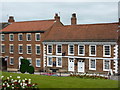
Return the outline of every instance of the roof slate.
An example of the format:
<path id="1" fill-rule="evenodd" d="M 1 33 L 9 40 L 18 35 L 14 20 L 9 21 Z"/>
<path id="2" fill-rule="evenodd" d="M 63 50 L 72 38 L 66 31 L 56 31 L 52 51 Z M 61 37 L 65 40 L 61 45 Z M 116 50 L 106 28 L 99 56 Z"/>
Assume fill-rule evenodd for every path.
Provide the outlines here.
<path id="1" fill-rule="evenodd" d="M 55 20 L 40 20 L 36 21 L 30 21 L 18 22 L 14 22 L 0 31 L 5 32 L 17 32 L 30 31 L 41 31 L 39 30 L 44 31 L 45 31 L 52 26 L 55 22 Z"/>
<path id="2" fill-rule="evenodd" d="M 96 41 L 101 40 L 112 41 L 117 40 L 117 35 L 118 23 L 102 23 L 100 24 L 88 24 L 74 25 L 60 26 L 62 27 L 52 28 L 52 29 L 49 33 L 44 40 L 44 41 L 48 42 L 53 41 L 87 41 L 85 40 L 90 41 Z"/>

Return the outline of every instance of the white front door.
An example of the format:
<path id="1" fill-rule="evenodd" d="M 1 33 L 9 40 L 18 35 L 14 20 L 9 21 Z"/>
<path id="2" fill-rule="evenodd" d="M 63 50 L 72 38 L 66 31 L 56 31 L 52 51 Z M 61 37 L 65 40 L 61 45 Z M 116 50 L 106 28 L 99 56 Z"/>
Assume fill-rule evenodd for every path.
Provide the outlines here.
<path id="1" fill-rule="evenodd" d="M 74 59 L 73 58 L 69 58 L 68 61 L 68 71 L 74 71 Z"/>
<path id="2" fill-rule="evenodd" d="M 84 62 L 82 60 L 78 60 L 78 72 L 84 72 Z"/>

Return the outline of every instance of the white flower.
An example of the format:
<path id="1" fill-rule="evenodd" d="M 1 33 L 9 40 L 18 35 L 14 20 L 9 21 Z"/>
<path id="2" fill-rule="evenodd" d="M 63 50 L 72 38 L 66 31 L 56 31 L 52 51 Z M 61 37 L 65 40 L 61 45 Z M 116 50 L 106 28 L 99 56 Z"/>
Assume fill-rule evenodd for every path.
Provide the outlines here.
<path id="1" fill-rule="evenodd" d="M 21 80 L 24 82 L 25 82 L 25 80 Z"/>
<path id="2" fill-rule="evenodd" d="M 14 86 L 14 84 L 11 85 Z"/>
<path id="3" fill-rule="evenodd" d="M 17 76 L 18 80 L 20 77 L 21 76 Z"/>
<path id="4" fill-rule="evenodd" d="M 22 88 L 24 89 L 26 87 L 23 86 Z"/>
<path id="5" fill-rule="evenodd" d="M 28 83 L 29 84 L 31 84 L 30 80 Z"/>
<path id="6" fill-rule="evenodd" d="M 22 81 L 20 80 L 17 82 L 20 83 Z"/>
<path id="7" fill-rule="evenodd" d="M 2 79 L 4 76 L 1 76 Z"/>
<path id="8" fill-rule="evenodd" d="M 24 79 L 27 80 L 27 78 Z"/>
<path id="9" fill-rule="evenodd" d="M 7 86 L 8 87 L 10 87 L 9 83 Z"/>
<path id="10" fill-rule="evenodd" d="M 9 79 L 9 77 L 6 78 Z"/>
<path id="11" fill-rule="evenodd" d="M 14 87 L 11 88 L 14 89 Z"/>
<path id="12" fill-rule="evenodd" d="M 5 85 L 3 82 L 3 87 Z"/>
<path id="13" fill-rule="evenodd" d="M 9 77 L 12 78 L 12 76 Z"/>

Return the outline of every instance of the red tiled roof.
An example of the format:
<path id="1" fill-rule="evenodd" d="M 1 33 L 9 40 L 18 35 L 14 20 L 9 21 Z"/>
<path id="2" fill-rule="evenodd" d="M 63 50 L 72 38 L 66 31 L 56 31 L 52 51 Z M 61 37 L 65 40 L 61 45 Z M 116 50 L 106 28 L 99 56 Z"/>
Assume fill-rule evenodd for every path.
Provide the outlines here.
<path id="1" fill-rule="evenodd" d="M 14 22 L 5 28 L 1 30 L 3 31 L 1 32 L 17 32 L 22 31 L 20 32 L 25 31 L 40 31 L 38 30 L 44 31 L 48 29 L 49 28 L 54 24 L 55 20 L 39 20 L 37 21 L 30 21 L 18 22 Z"/>
<path id="2" fill-rule="evenodd" d="M 84 40 L 82 41 L 87 40 L 115 40 L 117 39 L 117 35 L 118 23 L 103 23 L 101 24 L 91 24 L 75 25 L 71 25 L 65 26 L 54 28 L 52 28 L 52 29 L 49 33 L 44 40 L 45 41 L 75 41 Z"/>

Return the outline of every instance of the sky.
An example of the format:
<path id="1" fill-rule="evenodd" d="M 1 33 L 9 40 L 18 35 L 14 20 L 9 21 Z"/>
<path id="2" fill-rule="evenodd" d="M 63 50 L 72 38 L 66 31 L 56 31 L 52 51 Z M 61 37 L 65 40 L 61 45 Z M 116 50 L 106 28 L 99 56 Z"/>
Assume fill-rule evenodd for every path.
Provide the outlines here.
<path id="1" fill-rule="evenodd" d="M 77 20 L 78 24 L 96 23 L 102 23 L 117 22 L 118 20 L 118 0 L 109 0 L 109 3 L 108 0 L 104 0 L 103 2 L 98 2 L 100 0 L 97 0 L 97 3 L 95 0 L 88 0 L 90 1 L 86 0 L 83 3 L 83 0 L 81 0 L 78 2 L 77 2 L 78 0 L 66 0 L 66 2 L 62 2 L 64 0 L 62 0 L 59 2 L 55 2 L 55 0 L 49 0 L 52 2 L 48 2 L 48 0 L 44 0 L 44 2 L 39 2 L 42 0 L 34 0 L 34 3 L 33 0 L 29 0 L 29 2 L 26 0 L 20 0 L 20 2 L 13 0 L 2 0 L 2 3 L 0 3 L 0 8 L 2 7 L 1 11 L 2 13 L 2 18 L 0 18 L 0 22 L 5 22 L 7 21 L 9 16 L 11 15 L 15 17 L 15 21 L 25 21 L 38 20 L 42 20 L 53 19 L 55 13 L 58 13 L 60 16 L 62 22 L 67 25 L 68 24 L 70 24 L 70 21 L 72 13 L 76 13 L 77 15 Z"/>

